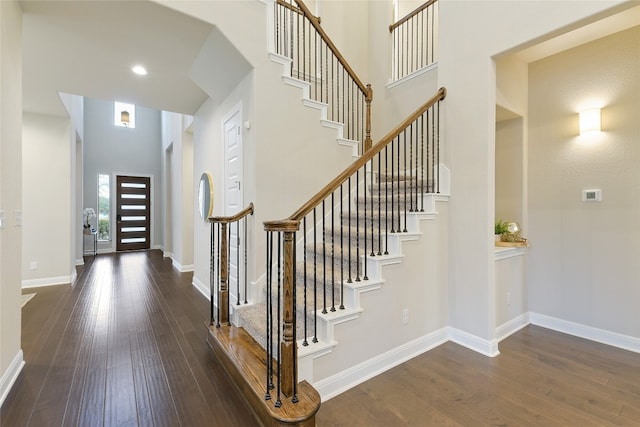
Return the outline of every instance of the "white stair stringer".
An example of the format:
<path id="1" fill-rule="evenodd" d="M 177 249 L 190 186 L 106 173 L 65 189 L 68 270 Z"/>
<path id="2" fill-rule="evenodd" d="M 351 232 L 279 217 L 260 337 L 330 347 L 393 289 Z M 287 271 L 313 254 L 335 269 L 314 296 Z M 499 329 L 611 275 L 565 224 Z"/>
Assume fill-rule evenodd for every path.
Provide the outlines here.
<path id="1" fill-rule="evenodd" d="M 313 366 L 314 360 L 330 354 L 339 342 L 335 336 L 335 326 L 358 319 L 365 309 L 361 304 L 361 295 L 367 292 L 371 292 L 381 289 L 384 284 L 383 271 L 385 266 L 401 264 L 404 258 L 403 249 L 404 242 L 417 241 L 422 235 L 420 228 L 420 221 L 427 220 L 435 220 L 437 216 L 435 205 L 436 201 L 447 202 L 449 197 L 437 194 L 425 194 L 425 212 L 407 212 L 407 232 L 395 233 L 388 233 L 388 250 L 389 254 L 372 256 L 368 255 L 360 257 L 367 263 L 367 272 L 368 280 L 353 281 L 352 283 L 344 283 L 344 302 L 345 309 L 324 314 L 318 311 L 317 342 L 312 342 L 311 337 L 307 337 L 308 345 L 303 345 L 303 339 L 298 339 L 298 372 L 299 380 L 306 380 L 313 384 Z"/>
<path id="2" fill-rule="evenodd" d="M 359 156 L 358 151 L 359 141 L 344 138 L 344 124 L 327 119 L 328 104 L 311 99 L 310 95 L 311 85 L 310 83 L 290 76 L 291 66 L 292 62 L 290 58 L 274 53 L 269 53 L 269 58 L 274 62 L 282 65 L 283 68 L 282 79 L 284 83 L 290 86 L 298 88 L 302 91 L 301 101 L 304 106 L 318 110 L 320 113 L 320 122 L 323 127 L 336 130 L 336 140 L 339 145 L 351 148 L 352 152 L 352 157 L 355 161 Z"/>

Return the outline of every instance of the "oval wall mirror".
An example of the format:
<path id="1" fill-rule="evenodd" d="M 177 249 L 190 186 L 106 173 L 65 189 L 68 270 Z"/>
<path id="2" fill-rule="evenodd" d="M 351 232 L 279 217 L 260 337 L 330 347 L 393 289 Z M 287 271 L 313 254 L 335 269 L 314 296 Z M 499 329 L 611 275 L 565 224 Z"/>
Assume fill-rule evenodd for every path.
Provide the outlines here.
<path id="1" fill-rule="evenodd" d="M 213 210 L 213 197 L 214 193 L 213 182 L 210 174 L 205 172 L 201 176 L 199 184 L 198 197 L 199 209 L 200 215 L 203 221 L 208 221 L 208 218 L 212 216 Z"/>

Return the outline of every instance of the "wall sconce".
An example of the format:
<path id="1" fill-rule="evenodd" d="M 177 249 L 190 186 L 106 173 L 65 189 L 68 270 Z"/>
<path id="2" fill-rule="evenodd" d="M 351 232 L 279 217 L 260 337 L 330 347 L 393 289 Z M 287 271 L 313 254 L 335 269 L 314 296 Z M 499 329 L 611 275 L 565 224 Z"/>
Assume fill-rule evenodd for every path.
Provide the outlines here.
<path id="1" fill-rule="evenodd" d="M 128 111 L 124 110 L 122 111 L 121 112 L 121 121 L 124 126 L 128 126 L 130 122 L 130 116 Z"/>
<path id="2" fill-rule="evenodd" d="M 585 110 L 579 112 L 579 130 L 580 134 L 587 132 L 597 132 L 601 131 L 601 108 L 593 108 Z"/>

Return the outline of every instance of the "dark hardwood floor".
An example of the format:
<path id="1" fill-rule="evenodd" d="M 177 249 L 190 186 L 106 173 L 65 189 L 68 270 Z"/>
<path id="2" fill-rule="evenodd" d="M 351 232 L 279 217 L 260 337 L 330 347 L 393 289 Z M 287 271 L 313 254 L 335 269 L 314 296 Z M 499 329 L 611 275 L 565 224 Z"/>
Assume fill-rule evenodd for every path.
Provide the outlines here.
<path id="1" fill-rule="evenodd" d="M 494 358 L 489 358 L 450 342 L 394 368 L 322 404 L 317 416 L 317 425 L 324 426 L 557 426 L 640 426 L 640 354 L 626 351 L 534 326 L 528 326 L 500 343 L 501 354 Z"/>
<path id="2" fill-rule="evenodd" d="M 44 287 L 25 291 L 38 293 L 23 309 L 22 346 L 27 364 L 0 410 L 1 427 L 38 426 L 215 426 L 241 427 L 258 425 L 250 411 L 240 398 L 206 345 L 208 302 L 191 285 L 192 275 L 176 272 L 158 250 L 88 258 L 75 286 Z M 529 326 L 500 343 L 501 356 L 488 358 L 450 342 L 386 372 L 322 404 L 317 416 L 317 426 L 640 426 L 640 355 L 536 327 Z"/>
<path id="3" fill-rule="evenodd" d="M 37 426 L 254 426 L 256 422 L 250 410 L 243 402 L 216 361 L 206 343 L 207 330 L 204 323 L 209 316 L 207 300 L 191 285 L 192 275 L 177 273 L 159 251 L 143 251 L 87 258 L 75 286 L 44 287 L 25 291 L 38 293 L 23 309 L 22 345 L 26 365 L 2 407 L 0 417 L 1 427 Z"/>

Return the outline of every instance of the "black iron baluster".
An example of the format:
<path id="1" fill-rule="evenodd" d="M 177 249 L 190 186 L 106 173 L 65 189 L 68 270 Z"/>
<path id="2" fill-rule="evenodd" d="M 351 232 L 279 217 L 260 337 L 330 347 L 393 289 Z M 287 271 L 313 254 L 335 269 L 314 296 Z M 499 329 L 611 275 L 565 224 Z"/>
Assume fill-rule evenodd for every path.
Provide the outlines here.
<path id="1" fill-rule="evenodd" d="M 335 239 L 334 216 L 334 191 L 331 194 L 331 255 L 331 302 L 332 302 L 330 311 L 336 311 L 335 304 L 335 247 L 334 243 Z"/>
<path id="2" fill-rule="evenodd" d="M 214 258 L 215 248 L 215 242 L 214 237 L 215 231 L 215 223 L 211 222 L 210 234 L 211 236 L 210 247 L 211 251 L 210 256 L 210 326 L 213 326 L 214 322 L 214 291 L 215 287 L 214 282 L 214 264 L 215 256 Z"/>
<path id="3" fill-rule="evenodd" d="M 432 161 L 431 160 L 431 145 L 429 135 L 429 110 L 425 111 L 426 117 L 426 124 L 427 128 L 426 137 L 427 138 L 426 145 L 426 151 L 427 155 L 426 162 L 427 187 L 427 192 L 432 193 L 433 191 L 433 183 L 431 179 L 431 174 L 430 170 Z"/>
<path id="4" fill-rule="evenodd" d="M 244 237 L 243 235 L 244 241 L 244 296 L 245 296 L 244 300 L 244 304 L 248 304 L 247 297 L 247 285 L 248 281 L 247 256 L 248 251 L 247 240 L 248 236 L 247 229 L 247 218 L 245 215 L 244 220 Z"/>
<path id="5" fill-rule="evenodd" d="M 413 123 L 410 124 L 410 129 L 409 152 L 410 153 L 409 160 L 409 170 L 410 186 L 409 193 L 410 201 L 409 212 L 414 212 L 413 203 L 413 193 L 418 191 L 416 190 L 418 189 L 412 188 L 413 184 L 413 171 L 411 167 L 413 160 Z M 405 209 L 406 207 L 406 200 L 405 202 Z"/>
<path id="6" fill-rule="evenodd" d="M 434 143 L 437 147 L 436 151 L 437 155 L 436 163 L 437 173 L 436 181 L 437 189 L 436 193 L 440 194 L 440 181 L 439 176 L 440 164 L 439 159 L 440 161 L 440 100 L 436 104 L 437 117 L 436 124 L 433 126 L 436 127 L 437 125 L 437 141 L 434 141 Z"/>
<path id="7" fill-rule="evenodd" d="M 267 232 L 267 241 L 266 250 L 267 254 L 266 283 L 266 297 L 267 303 L 266 322 L 267 326 L 266 347 L 267 354 L 266 361 L 267 368 L 266 371 L 267 376 L 265 400 L 271 400 L 270 390 L 273 389 L 273 363 L 272 341 L 273 319 L 272 280 L 272 270 L 273 238 L 272 232 Z"/>
<path id="8" fill-rule="evenodd" d="M 220 281 L 220 277 L 218 277 L 216 288 L 217 298 L 217 319 L 216 328 L 221 326 L 220 322 L 221 312 L 221 296 Z M 221 227 L 222 226 L 218 225 L 218 237 L 217 241 L 220 243 L 221 241 Z M 220 263 L 221 261 L 221 257 L 222 256 L 218 255 L 218 267 L 217 271 L 219 272 L 218 275 L 220 275 L 221 267 Z M 220 245 L 220 250 L 222 250 L 222 246 Z"/>
<path id="9" fill-rule="evenodd" d="M 389 214 L 389 208 L 388 203 L 389 205 L 388 190 L 388 143 L 385 147 L 385 250 L 384 254 L 387 255 L 388 253 L 388 237 L 389 232 L 388 228 Z"/>
<path id="10" fill-rule="evenodd" d="M 407 144 L 406 136 L 407 138 L 407 133 L 406 128 L 403 132 L 403 138 L 404 144 L 403 153 L 404 175 L 404 203 L 403 201 L 404 209 L 404 225 L 403 232 L 407 232 L 407 199 L 408 195 L 407 190 Z"/>
<path id="11" fill-rule="evenodd" d="M 359 169 L 356 172 L 356 231 L 356 277 L 355 281 L 358 282 L 360 281 L 360 257 L 359 255 L 360 251 L 359 230 L 360 232 L 359 225 L 359 206 L 357 201 L 359 200 Z"/>
<path id="12" fill-rule="evenodd" d="M 341 184 L 340 187 L 340 242 L 340 279 L 340 299 L 341 303 L 339 308 L 344 310 L 344 254 L 343 231 L 343 184 Z"/>
<path id="13" fill-rule="evenodd" d="M 378 189 L 378 250 L 377 255 L 382 255 L 382 247 L 381 228 L 382 230 L 381 223 L 382 219 L 381 212 L 381 176 L 382 172 L 381 167 L 381 154 L 380 151 L 377 155 L 378 161 L 378 173 L 377 177 Z"/>
<path id="14" fill-rule="evenodd" d="M 303 278 L 304 284 L 303 288 L 304 294 L 303 296 L 304 298 L 303 302 L 304 316 L 303 320 L 304 324 L 304 335 L 303 346 L 308 346 L 308 342 L 307 339 L 308 335 L 307 328 L 308 308 L 307 297 L 307 236 L 307 227 L 306 225 L 307 219 L 306 215 L 303 219 Z"/>
<path id="15" fill-rule="evenodd" d="M 409 22 L 411 35 L 410 38 L 410 49 L 409 47 L 411 65 L 410 66 L 409 74 L 415 71 L 416 70 L 414 62 L 415 62 L 416 56 L 414 51 L 415 27 L 415 19 L 411 19 Z"/>
<path id="16" fill-rule="evenodd" d="M 294 23 L 293 6 L 289 10 L 289 49 L 291 60 L 291 77 L 293 77 L 293 67 L 295 62 L 294 39 Z"/>
<path id="17" fill-rule="evenodd" d="M 391 183 L 391 228 L 390 232 L 395 234 L 395 224 L 394 189 L 394 185 L 396 178 L 394 174 L 394 168 L 395 160 L 394 156 L 395 148 L 395 138 L 391 143 L 391 180 L 389 183 L 389 179 L 387 179 L 386 184 L 387 190 L 390 183 Z"/>
<path id="18" fill-rule="evenodd" d="M 298 67 L 297 65 L 298 73 L 298 78 L 299 80 L 302 71 L 302 80 L 306 81 L 306 78 L 304 74 L 304 52 L 305 48 L 304 41 L 304 36 L 301 44 L 300 40 L 301 34 L 304 34 L 304 23 L 306 19 L 302 13 L 299 8 L 296 14 L 298 18 L 296 28 L 297 61 Z M 302 64 L 300 63 L 302 58 Z"/>
<path id="19" fill-rule="evenodd" d="M 352 283 L 351 255 L 352 242 L 351 237 L 351 187 L 352 189 L 351 182 L 351 176 L 348 179 L 348 243 L 349 241 L 348 250 L 348 278 L 347 283 Z"/>
<path id="20" fill-rule="evenodd" d="M 364 270 L 363 280 L 368 280 L 367 271 L 367 223 L 368 219 L 367 214 L 367 186 L 366 182 L 367 172 L 367 165 L 365 162 L 363 173 L 364 177 L 363 181 L 364 189 L 363 187 L 364 201 L 364 215 L 363 219 L 364 230 L 363 264 Z M 360 262 L 360 257 L 358 257 L 358 262 Z"/>
<path id="21" fill-rule="evenodd" d="M 335 121 L 335 113 L 334 109 L 335 105 L 335 93 L 334 88 L 335 84 L 334 75 L 334 68 L 335 56 L 331 54 L 331 77 L 330 81 L 331 85 L 331 94 L 330 107 L 331 115 L 330 120 Z"/>
<path id="22" fill-rule="evenodd" d="M 373 178 L 374 176 L 374 163 L 371 159 L 370 174 L 370 182 L 369 187 L 365 186 L 365 193 L 371 192 L 369 199 L 370 199 L 371 231 L 371 249 L 370 256 L 375 256 L 374 243 L 374 200 L 373 194 L 374 188 Z M 366 181 L 366 174 L 365 179 Z"/>
<path id="23" fill-rule="evenodd" d="M 420 132 L 420 138 L 421 158 L 420 162 L 421 166 L 420 170 L 421 172 L 421 179 L 420 177 L 421 183 L 421 207 L 420 211 L 424 213 L 424 192 L 425 194 L 424 187 L 425 184 L 424 179 L 424 169 L 426 165 L 424 163 L 424 154 L 425 150 L 424 139 L 424 114 L 420 116 L 421 129 Z"/>
<path id="24" fill-rule="evenodd" d="M 282 404 L 281 399 L 281 379 L 282 375 L 281 354 L 281 324 L 282 326 L 281 315 L 282 288 L 281 277 L 281 248 L 282 232 L 278 232 L 277 251 L 277 304 L 276 317 L 277 339 L 276 343 L 277 363 L 277 397 L 275 407 L 281 407 Z"/>
<path id="25" fill-rule="evenodd" d="M 435 58 L 434 37 L 435 39 L 435 5 L 433 10 L 432 8 L 431 19 L 431 62 L 434 62 Z"/>
<path id="26" fill-rule="evenodd" d="M 306 54 L 307 48 L 306 39 L 307 19 L 303 18 L 302 23 L 302 70 L 303 80 L 311 82 L 311 79 L 308 78 L 306 72 Z"/>
<path id="27" fill-rule="evenodd" d="M 227 245 L 227 325 L 231 327 L 231 310 L 230 308 L 231 304 L 230 302 L 231 298 L 229 297 L 231 293 L 229 277 L 230 276 L 231 250 L 231 225 L 228 226 L 227 235 L 228 235 L 227 240 L 228 244 Z"/>
<path id="28" fill-rule="evenodd" d="M 314 276 L 313 285 L 313 297 L 314 309 L 313 313 L 314 325 L 314 337 L 312 342 L 316 343 L 318 342 L 317 335 L 317 228 L 316 211 L 316 207 L 313 210 L 313 278 Z"/>
<path id="29" fill-rule="evenodd" d="M 326 239 L 325 216 L 325 199 L 322 202 L 322 248 L 323 270 L 323 308 L 322 313 L 325 314 L 327 313 L 326 292 L 326 282 L 327 284 L 326 275 L 327 271 L 326 266 Z"/>

